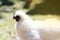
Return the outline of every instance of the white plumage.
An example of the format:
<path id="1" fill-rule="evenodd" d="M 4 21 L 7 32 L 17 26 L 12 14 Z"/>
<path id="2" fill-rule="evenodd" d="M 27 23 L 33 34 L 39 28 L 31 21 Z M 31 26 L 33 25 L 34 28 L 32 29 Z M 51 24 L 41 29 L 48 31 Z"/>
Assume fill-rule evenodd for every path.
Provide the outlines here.
<path id="1" fill-rule="evenodd" d="M 39 35 L 38 30 L 36 30 L 35 26 L 36 26 L 32 20 L 27 14 L 26 16 L 26 12 L 23 10 L 18 10 L 17 12 L 16 10 L 14 17 L 16 17 L 17 15 L 22 18 L 16 23 L 16 29 L 18 37 L 22 39 L 23 40 L 41 40 Z"/>
<path id="2" fill-rule="evenodd" d="M 14 19 L 18 15 L 20 18 L 16 23 L 15 27 L 17 32 L 18 37 L 21 38 L 21 40 L 60 40 L 60 21 L 56 20 L 56 19 L 48 19 L 44 21 L 34 21 L 28 15 L 26 15 L 26 11 L 24 11 L 23 9 L 20 9 L 20 10 L 16 11 L 14 15 Z M 54 20 L 55 20 L 55 21 Z M 53 23 L 52 23 L 53 22 Z M 20 40 L 20 39 L 19 40 Z"/>

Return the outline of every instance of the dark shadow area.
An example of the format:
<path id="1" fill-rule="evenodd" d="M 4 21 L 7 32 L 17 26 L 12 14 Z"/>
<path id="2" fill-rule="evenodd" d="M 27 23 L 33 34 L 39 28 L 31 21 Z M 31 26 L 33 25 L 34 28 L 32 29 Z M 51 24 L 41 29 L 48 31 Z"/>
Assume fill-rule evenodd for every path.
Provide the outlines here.
<path id="1" fill-rule="evenodd" d="M 20 0 L 23 1 L 25 2 L 24 8 L 23 6 L 24 9 L 28 9 L 30 6 L 32 0 Z"/>
<path id="2" fill-rule="evenodd" d="M 51 14 L 54 15 L 60 15 L 60 0 L 45 0 L 45 2 L 41 4 L 36 5 L 35 9 L 30 10 L 27 14 L 32 15 L 38 14 L 45 15 Z"/>
<path id="3" fill-rule="evenodd" d="M 10 6 L 14 5 L 14 3 L 7 0 L 0 0 L 2 3 L 0 6 L 5 6 L 3 5 Z"/>

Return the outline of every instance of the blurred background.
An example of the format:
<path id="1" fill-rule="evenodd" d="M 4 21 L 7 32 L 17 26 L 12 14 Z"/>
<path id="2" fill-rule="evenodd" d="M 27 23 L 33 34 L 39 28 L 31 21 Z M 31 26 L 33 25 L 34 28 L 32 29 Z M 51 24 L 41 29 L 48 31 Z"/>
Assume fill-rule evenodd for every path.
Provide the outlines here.
<path id="1" fill-rule="evenodd" d="M 28 10 L 28 9 L 30 10 L 26 13 L 31 16 L 30 17 L 34 20 L 44 20 L 50 18 L 58 18 L 56 19 L 60 20 L 60 0 L 0 0 L 0 40 L 16 40 L 16 36 L 15 33 L 16 35 L 14 27 L 15 21 L 14 19 L 13 21 L 13 15 L 15 11 L 22 8 Z"/>

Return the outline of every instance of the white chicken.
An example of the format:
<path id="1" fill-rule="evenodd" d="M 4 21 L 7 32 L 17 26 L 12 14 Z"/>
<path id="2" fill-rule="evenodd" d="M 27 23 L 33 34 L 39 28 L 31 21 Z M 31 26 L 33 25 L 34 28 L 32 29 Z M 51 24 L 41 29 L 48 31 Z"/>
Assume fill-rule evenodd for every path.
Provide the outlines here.
<path id="1" fill-rule="evenodd" d="M 37 26 L 34 24 L 33 20 L 28 15 L 26 15 L 26 11 L 22 10 L 22 9 L 19 10 L 15 12 L 14 17 L 13 18 L 18 22 L 16 24 L 15 27 L 16 27 L 17 34 L 19 38 L 20 38 L 21 40 L 41 40 L 40 36 L 39 36 L 39 33 L 38 30 L 36 29 Z M 36 26 L 36 27 L 35 26 Z"/>
<path id="2" fill-rule="evenodd" d="M 19 40 L 21 39 L 22 40 L 60 40 L 60 21 L 59 21 L 56 19 L 48 19 L 44 21 L 33 21 L 27 14 L 26 16 L 26 11 L 23 10 L 23 9 L 19 9 L 21 10 L 16 11 L 13 17 L 16 21 L 17 21 L 15 26 L 17 33 L 17 34 L 19 38 Z"/>

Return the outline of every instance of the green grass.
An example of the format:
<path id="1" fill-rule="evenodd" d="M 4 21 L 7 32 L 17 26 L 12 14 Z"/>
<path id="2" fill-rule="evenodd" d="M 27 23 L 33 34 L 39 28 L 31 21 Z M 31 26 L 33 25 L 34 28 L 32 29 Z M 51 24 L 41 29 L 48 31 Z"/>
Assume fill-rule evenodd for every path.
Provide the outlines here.
<path id="1" fill-rule="evenodd" d="M 15 20 L 13 20 L 12 16 L 13 18 L 13 13 L 2 13 L 3 18 L 1 23 L 0 24 L 0 40 L 16 40 L 16 34 L 14 26 L 15 24 Z M 56 18 L 60 19 L 60 16 L 52 15 L 32 15 L 34 16 L 29 16 L 34 20 L 43 20 L 49 18 Z"/>
<path id="2" fill-rule="evenodd" d="M 14 26 L 15 22 L 12 18 L 12 14 L 10 13 L 3 13 L 2 16 L 3 14 L 3 18 L 1 23 L 0 24 L 0 40 L 15 40 L 16 35 L 15 37 L 15 31 Z"/>

